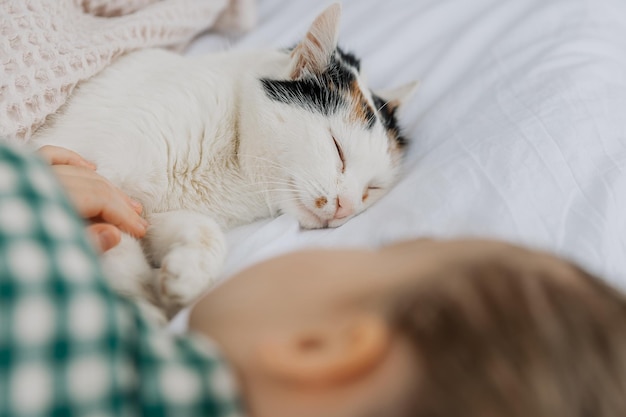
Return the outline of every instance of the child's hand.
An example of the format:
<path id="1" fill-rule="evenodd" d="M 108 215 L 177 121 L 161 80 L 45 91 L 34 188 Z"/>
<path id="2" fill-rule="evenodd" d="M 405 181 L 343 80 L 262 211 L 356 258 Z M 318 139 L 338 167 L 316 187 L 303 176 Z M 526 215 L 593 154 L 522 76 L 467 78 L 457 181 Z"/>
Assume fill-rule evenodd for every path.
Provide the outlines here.
<path id="1" fill-rule="evenodd" d="M 77 211 L 84 218 L 93 222 L 88 227 L 88 231 L 101 251 L 105 251 L 117 245 L 122 237 L 120 231 L 126 232 L 138 238 L 144 237 L 148 223 L 140 215 L 142 207 L 103 177 L 95 172 L 95 165 L 73 152 L 64 148 L 52 146 L 44 146 L 37 151 L 51 165 L 54 172 Z"/>
<path id="2" fill-rule="evenodd" d="M 52 166 L 59 165 L 65 165 L 82 166 L 94 170 L 96 169 L 96 165 L 86 160 L 78 154 L 68 149 L 61 147 L 49 145 L 45 145 L 38 149 L 37 152 L 40 156 Z"/>

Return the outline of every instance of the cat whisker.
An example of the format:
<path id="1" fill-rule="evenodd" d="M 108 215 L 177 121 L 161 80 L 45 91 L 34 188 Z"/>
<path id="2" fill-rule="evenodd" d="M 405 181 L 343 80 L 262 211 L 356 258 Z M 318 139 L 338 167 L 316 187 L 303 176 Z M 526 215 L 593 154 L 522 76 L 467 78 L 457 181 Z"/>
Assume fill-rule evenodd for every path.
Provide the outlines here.
<path id="1" fill-rule="evenodd" d="M 313 192 L 312 194 L 310 188 L 306 190 L 311 194 L 324 195 L 328 194 L 323 190 L 322 186 L 312 181 L 307 181 L 303 184 L 303 188 L 307 186 L 307 185 L 311 186 Z"/>
<path id="2" fill-rule="evenodd" d="M 291 176 L 300 180 L 304 180 L 299 174 L 279 164 L 274 161 L 267 158 L 261 157 L 256 155 L 244 154 L 239 155 L 243 157 L 252 158 L 266 162 L 270 164 L 274 167 L 279 168 L 284 171 Z M 311 184 L 315 187 L 317 192 L 322 193 L 324 192 L 319 185 L 312 183 Z M 273 178 L 276 179 L 278 178 Z"/>
<path id="3" fill-rule="evenodd" d="M 280 184 L 288 186 L 296 186 L 296 183 L 291 179 L 287 179 L 271 175 L 265 175 L 265 181 L 259 181 L 248 184 L 246 186 L 255 187 L 264 184 Z M 304 180 L 298 173 L 286 171 L 292 176 L 304 183 L 309 181 Z"/>
<path id="4" fill-rule="evenodd" d="M 326 193 L 321 185 L 306 178 L 304 178 L 298 174 L 294 172 L 290 173 L 294 178 L 294 179 L 298 179 L 300 183 L 300 188 L 306 188 L 309 186 L 313 188 L 314 194 L 325 195 Z M 306 172 L 309 178 L 314 178 L 317 176 L 313 173 Z M 307 191 L 311 191 L 309 188 Z"/>
<path id="5" fill-rule="evenodd" d="M 377 113 L 379 112 L 386 106 L 390 103 L 390 100 L 389 100 L 385 102 L 377 109 Z"/>
<path id="6" fill-rule="evenodd" d="M 264 181 L 262 182 L 257 182 L 245 185 L 247 186 L 257 188 L 260 186 L 265 186 L 276 185 L 290 187 L 292 184 L 286 182 L 272 181 Z M 268 189 L 268 191 L 270 190 L 272 189 Z"/>
<path id="7" fill-rule="evenodd" d="M 240 154 L 240 156 L 250 158 L 269 163 L 272 167 L 278 168 L 282 170 L 287 174 L 292 177 L 299 180 L 305 188 L 308 184 L 312 188 L 314 192 L 312 194 L 324 195 L 327 194 L 324 190 L 322 186 L 314 182 L 309 181 L 304 178 L 299 174 L 279 164 L 274 161 L 267 158 L 255 155 L 245 154 Z M 268 179 L 283 180 L 282 178 L 276 178 L 270 175 Z M 294 186 L 297 184 L 291 184 Z M 312 177 L 315 175 L 311 175 Z M 309 192 L 312 190 L 308 190 Z"/>
<path id="8" fill-rule="evenodd" d="M 379 114 L 381 110 L 391 102 L 389 100 L 385 102 L 376 110 L 375 114 L 374 112 L 371 116 L 370 115 L 367 121 L 367 124 L 371 124 L 374 120 L 375 122 L 376 115 L 378 112 Z"/>
<path id="9" fill-rule="evenodd" d="M 246 154 L 241 154 L 238 156 L 246 158 L 253 158 L 271 164 L 271 166 L 278 168 L 283 168 L 283 166 L 277 163 L 277 162 L 267 158 L 261 157 L 256 155 Z"/>
<path id="10" fill-rule="evenodd" d="M 291 192 L 294 190 L 288 189 L 279 189 L 270 191 L 266 190 L 261 190 L 248 192 L 242 195 L 248 196 L 252 196 L 259 195 L 268 194 L 272 192 Z M 273 201 L 275 200 L 273 199 L 272 199 Z"/>
<path id="11" fill-rule="evenodd" d="M 291 199 L 287 199 L 276 201 L 274 202 L 277 204 L 282 204 L 291 202 L 295 202 L 299 204 L 302 204 L 301 200 L 297 198 L 293 198 Z"/>

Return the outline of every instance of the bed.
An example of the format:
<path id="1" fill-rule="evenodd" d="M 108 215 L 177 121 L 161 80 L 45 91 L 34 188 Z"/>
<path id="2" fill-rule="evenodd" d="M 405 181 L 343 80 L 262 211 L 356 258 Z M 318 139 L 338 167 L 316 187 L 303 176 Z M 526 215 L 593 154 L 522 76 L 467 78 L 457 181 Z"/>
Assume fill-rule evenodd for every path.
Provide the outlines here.
<path id="1" fill-rule="evenodd" d="M 418 91 L 401 116 L 411 143 L 401 181 L 382 201 L 338 229 L 301 231 L 295 219 L 283 216 L 240 227 L 227 234 L 230 247 L 224 278 L 261 259 L 310 246 L 377 246 L 403 239 L 425 236 L 443 238 L 478 236 L 496 238 L 550 251 L 573 260 L 626 290 L 626 55 L 626 0 L 609 0 L 344 0 L 340 44 L 361 57 L 372 88 L 392 87 L 416 79 L 422 81 Z M 330 2 L 259 0 L 260 22 L 255 31 L 236 39 L 208 33 L 193 43 L 188 53 L 266 46 L 284 47 L 296 43 L 316 15 Z"/>

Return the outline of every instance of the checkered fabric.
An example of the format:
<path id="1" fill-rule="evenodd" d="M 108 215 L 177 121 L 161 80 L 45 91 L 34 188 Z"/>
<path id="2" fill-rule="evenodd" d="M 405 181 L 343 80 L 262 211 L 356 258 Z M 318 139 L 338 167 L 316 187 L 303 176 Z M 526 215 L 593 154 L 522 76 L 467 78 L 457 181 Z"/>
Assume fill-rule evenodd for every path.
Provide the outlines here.
<path id="1" fill-rule="evenodd" d="M 107 286 L 94 253 L 86 238 L 82 222 L 72 209 L 50 171 L 43 162 L 0 144 L 0 416 L 177 416 L 241 416 L 232 374 L 208 340 L 198 337 L 176 337 L 147 323 L 132 303 L 118 296 Z"/>

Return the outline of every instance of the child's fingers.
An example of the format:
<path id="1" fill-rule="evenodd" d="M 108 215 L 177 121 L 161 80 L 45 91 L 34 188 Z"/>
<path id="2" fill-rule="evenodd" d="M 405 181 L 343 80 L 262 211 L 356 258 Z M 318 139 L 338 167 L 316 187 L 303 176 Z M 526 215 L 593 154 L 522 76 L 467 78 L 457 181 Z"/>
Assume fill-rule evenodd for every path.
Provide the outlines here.
<path id="1" fill-rule="evenodd" d="M 61 147 L 49 145 L 46 145 L 40 148 L 36 151 L 51 165 L 67 165 L 80 166 L 94 170 L 96 169 L 96 166 L 92 163 L 88 161 L 78 154 L 68 149 Z"/>
<path id="2" fill-rule="evenodd" d="M 56 165 L 53 169 L 77 211 L 85 219 L 97 219 L 115 226 L 121 230 L 139 238 L 145 235 L 148 223 L 139 215 L 141 210 L 133 200 L 107 180 L 95 172 L 85 168 L 66 165 Z"/>
<path id="3" fill-rule="evenodd" d="M 126 201 L 133 209 L 137 214 L 141 214 L 143 210 L 143 208 L 142 204 L 135 200 L 134 200 L 127 195 L 122 193 L 123 197 Z"/>
<path id="4" fill-rule="evenodd" d="M 102 253 L 116 246 L 121 241 L 121 231 L 115 226 L 105 223 L 95 223 L 87 227 L 88 234 L 89 234 L 94 245 L 99 252 Z"/>
<path id="5" fill-rule="evenodd" d="M 89 218 L 96 217 L 101 218 L 106 222 L 113 225 L 137 238 L 142 238 L 145 234 L 148 226 L 148 222 L 139 216 L 135 210 L 128 205 L 120 195 L 117 193 L 110 198 L 103 194 L 90 199 L 92 214 Z"/>

